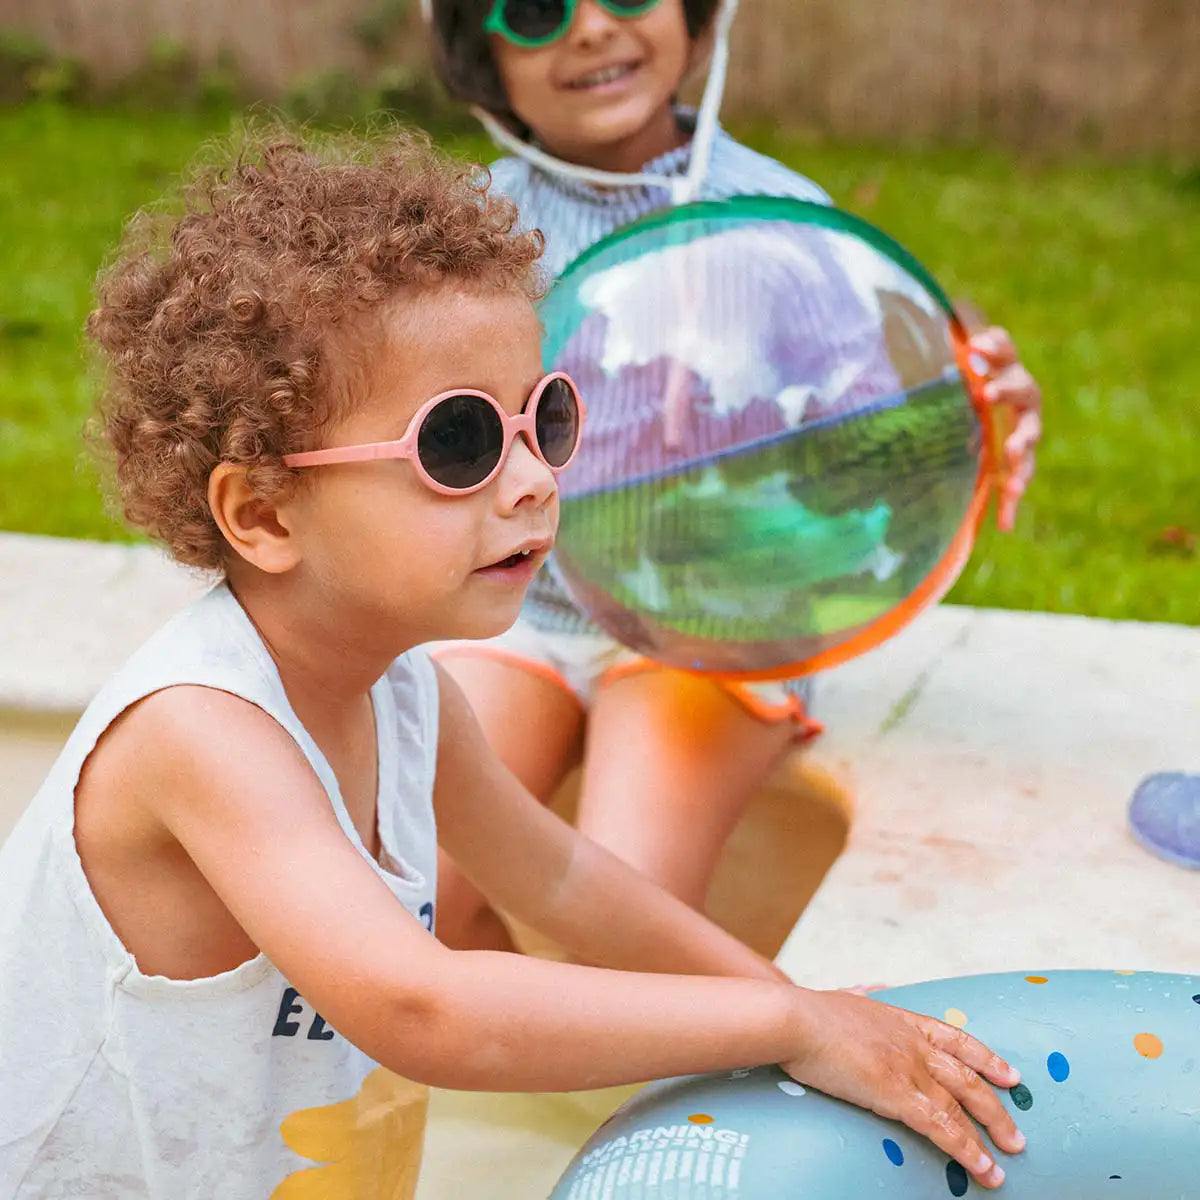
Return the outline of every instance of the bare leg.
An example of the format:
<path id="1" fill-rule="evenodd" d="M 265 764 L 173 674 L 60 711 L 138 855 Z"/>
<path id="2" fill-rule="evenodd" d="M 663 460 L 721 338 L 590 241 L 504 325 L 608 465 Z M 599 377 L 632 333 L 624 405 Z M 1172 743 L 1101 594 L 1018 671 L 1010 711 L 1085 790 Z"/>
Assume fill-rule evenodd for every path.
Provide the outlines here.
<path id="1" fill-rule="evenodd" d="M 713 681 L 673 671 L 647 670 L 618 678 L 601 689 L 590 716 L 578 818 L 580 830 L 693 906 L 701 909 L 718 856 L 754 791 L 766 780 L 793 742 L 794 730 L 789 722 L 763 723 Z"/>
<path id="2" fill-rule="evenodd" d="M 440 663 L 462 688 L 491 746 L 522 783 L 545 804 L 571 767 L 579 760 L 585 714 L 575 699 L 562 687 L 517 665 L 482 656 L 450 654 Z M 439 940 L 456 949 L 484 949 L 512 951 L 516 949 L 508 927 L 483 896 L 458 869 L 452 858 L 439 851 L 437 929 Z"/>

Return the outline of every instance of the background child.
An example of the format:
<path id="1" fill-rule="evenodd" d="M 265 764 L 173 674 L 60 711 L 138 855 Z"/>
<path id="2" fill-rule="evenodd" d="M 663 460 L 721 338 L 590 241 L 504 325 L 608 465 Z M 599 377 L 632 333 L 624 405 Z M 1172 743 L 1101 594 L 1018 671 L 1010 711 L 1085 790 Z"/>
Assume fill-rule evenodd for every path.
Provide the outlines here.
<path id="1" fill-rule="evenodd" d="M 717 28 L 715 66 L 697 116 L 674 102 L 687 74 L 705 58 L 717 21 L 729 22 L 733 9 L 710 0 L 429 0 L 428 13 L 437 67 L 450 92 L 473 106 L 495 137 L 516 154 L 493 165 L 494 186 L 516 201 L 524 226 L 541 230 L 547 239 L 545 266 L 554 275 L 596 240 L 672 200 L 766 193 L 828 203 L 819 186 L 739 144 L 715 124 L 723 73 L 725 24 Z M 820 729 L 806 712 L 807 680 L 753 685 L 693 676 L 666 669 L 623 649 L 585 617 L 547 570 L 536 578 L 515 628 L 487 645 L 466 643 L 438 650 L 507 764 L 534 794 L 546 801 L 582 754 L 584 766 L 578 818 L 580 829 L 692 905 L 701 908 L 718 855 L 749 799 L 793 744 Z M 990 329 L 975 338 L 974 347 L 992 369 L 987 399 L 1017 409 L 1019 418 L 1007 443 L 1009 475 L 999 513 L 1001 526 L 1011 528 L 1016 504 L 1033 470 L 1033 448 L 1040 435 L 1040 395 L 1003 329 Z M 453 945 L 511 948 L 510 931 L 451 862 L 443 861 L 441 933 Z"/>
<path id="2" fill-rule="evenodd" d="M 185 563 L 217 572 L 221 582 L 138 651 L 93 701 L 0 856 L 0 1194 L 20 1200 L 65 1195 L 259 1199 L 314 1194 L 333 1171 L 339 1195 L 411 1199 L 419 1161 L 426 1085 L 509 1091 L 571 1089 L 778 1061 L 802 1081 L 910 1123 L 991 1187 L 1003 1178 L 968 1113 L 1008 1152 L 1024 1143 L 987 1080 L 1011 1087 L 1018 1074 L 960 1030 L 856 996 L 802 990 L 696 913 L 550 815 L 495 758 L 457 687 L 415 646 L 433 638 L 493 637 L 511 623 L 557 528 L 556 475 L 576 448 L 581 414 L 569 379 L 544 376 L 532 299 L 539 238 L 514 232 L 512 206 L 488 196 L 474 176 L 393 135 L 372 150 L 307 146 L 278 132 L 262 134 L 193 180 L 180 215 L 135 220 L 88 324 L 109 365 L 103 418 L 127 515 Z M 437 836 L 484 894 L 598 967 L 449 949 L 434 938 Z M 338 1163 L 315 1166 L 303 1151 L 320 1156 L 337 1133 Z"/>

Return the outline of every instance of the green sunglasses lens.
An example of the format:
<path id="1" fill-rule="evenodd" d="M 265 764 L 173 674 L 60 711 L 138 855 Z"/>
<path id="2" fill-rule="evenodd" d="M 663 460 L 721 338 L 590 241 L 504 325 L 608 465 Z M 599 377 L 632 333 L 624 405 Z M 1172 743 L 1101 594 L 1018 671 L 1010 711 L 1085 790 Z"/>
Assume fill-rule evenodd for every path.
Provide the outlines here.
<path id="1" fill-rule="evenodd" d="M 499 33 L 521 44 L 532 45 L 546 44 L 561 36 L 569 26 L 574 14 L 575 0 L 499 0 L 484 26 L 490 30 Z M 638 16 L 654 7 L 660 0 L 598 0 L 602 7 L 617 16 L 627 17 Z"/>
<path id="2" fill-rule="evenodd" d="M 501 32 L 507 32 L 524 42 L 543 42 L 551 40 L 565 29 L 568 22 L 567 0 L 503 0 L 498 16 Z"/>

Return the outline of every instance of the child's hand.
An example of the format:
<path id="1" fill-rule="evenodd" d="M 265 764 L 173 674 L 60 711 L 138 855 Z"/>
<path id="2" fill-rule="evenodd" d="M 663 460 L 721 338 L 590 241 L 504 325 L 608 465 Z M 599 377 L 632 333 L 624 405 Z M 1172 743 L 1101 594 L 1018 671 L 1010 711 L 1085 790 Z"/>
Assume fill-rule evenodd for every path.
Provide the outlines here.
<path id="1" fill-rule="evenodd" d="M 985 1127 L 997 1146 L 1012 1154 L 1024 1149 L 1025 1139 L 987 1081 L 1007 1089 L 1019 1083 L 1020 1074 L 974 1038 L 945 1023 L 846 992 L 811 992 L 813 1029 L 805 1056 L 781 1065 L 798 1081 L 889 1118 L 899 1120 L 955 1159 L 986 1189 L 1000 1186 L 1005 1173 L 985 1149 L 972 1117 Z"/>
<path id="2" fill-rule="evenodd" d="M 971 351 L 985 360 L 987 368 L 982 393 L 985 400 L 992 405 L 1008 407 L 1013 416 L 1013 425 L 1004 442 L 1006 469 L 997 518 L 998 526 L 1005 531 L 1013 529 L 1018 504 L 1035 470 L 1035 450 L 1042 433 L 1042 396 L 1038 384 L 1019 360 L 1015 346 L 1006 330 L 994 326 L 972 335 L 970 342 Z"/>

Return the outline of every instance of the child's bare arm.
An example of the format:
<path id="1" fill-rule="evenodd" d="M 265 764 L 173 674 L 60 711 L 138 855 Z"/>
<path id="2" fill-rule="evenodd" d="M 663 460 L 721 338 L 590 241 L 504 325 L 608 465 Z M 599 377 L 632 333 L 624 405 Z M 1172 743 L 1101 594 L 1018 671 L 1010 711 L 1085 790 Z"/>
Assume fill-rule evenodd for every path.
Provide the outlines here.
<path id="1" fill-rule="evenodd" d="M 466 874 L 499 906 L 587 960 L 629 970 L 741 976 L 792 982 L 777 968 L 705 918 L 581 835 L 538 803 L 500 763 L 487 744 L 456 684 L 442 673 L 437 799 L 440 840 Z M 831 1022 L 817 1063 L 807 1057 L 784 1064 L 797 1077 L 884 1114 L 908 1121 L 903 1111 L 871 1097 L 877 1076 L 858 1093 L 846 1089 L 854 1070 L 843 1080 L 832 1078 L 848 1065 L 847 1047 L 854 1042 L 885 1076 L 895 1048 L 884 1040 L 867 1050 L 867 1044 L 895 1021 L 909 1024 L 905 1033 L 925 1040 L 932 1069 L 939 1076 L 971 1063 L 995 1083 L 1013 1086 L 1017 1074 L 977 1043 L 966 1043 L 950 1025 L 887 1008 L 884 1026 L 874 1024 L 886 1006 L 870 1001 L 808 992 L 813 1012 L 828 1007 Z M 929 1129 L 969 1120 L 956 1101 L 946 1110 L 924 1098 L 914 1102 L 925 1133 L 938 1141 Z M 1016 1150 L 1023 1141 L 1014 1129 L 989 1127 L 1005 1149 Z"/>
<path id="2" fill-rule="evenodd" d="M 381 1062 L 417 1080 L 453 1087 L 546 1090 L 568 1089 L 785 1058 L 801 1043 L 795 989 L 753 980 L 652 976 L 546 963 L 498 953 L 455 953 L 445 948 L 406 912 L 341 831 L 318 779 L 289 736 L 267 715 L 241 699 L 212 689 L 176 688 L 159 695 L 152 726 L 141 720 L 136 791 L 186 851 L 238 924 L 328 1022 Z"/>
<path id="3" fill-rule="evenodd" d="M 496 906 L 559 943 L 580 961 L 627 970 L 736 976 L 791 982 L 783 972 L 736 939 L 597 844 L 584 837 L 535 800 L 501 762 L 487 742 L 456 682 L 440 668 L 440 733 L 436 796 L 439 841 L 466 875 Z"/>
<path id="4" fill-rule="evenodd" d="M 173 689 L 187 701 L 164 705 L 138 762 L 135 792 L 180 843 L 247 935 L 332 1026 L 381 1063 L 414 1079 L 445 1087 L 506 1090 L 566 1090 L 770 1062 L 794 1062 L 801 1077 L 906 1121 L 981 1177 L 982 1143 L 964 1108 L 984 1124 L 1004 1148 L 1017 1149 L 1012 1121 L 976 1071 L 1001 1084 L 1014 1084 L 1016 1075 L 978 1043 L 945 1027 L 856 997 L 814 992 L 766 980 L 639 974 L 545 962 L 510 954 L 448 951 L 406 912 L 343 834 L 318 781 L 290 738 L 264 713 L 232 695 L 204 689 Z"/>

